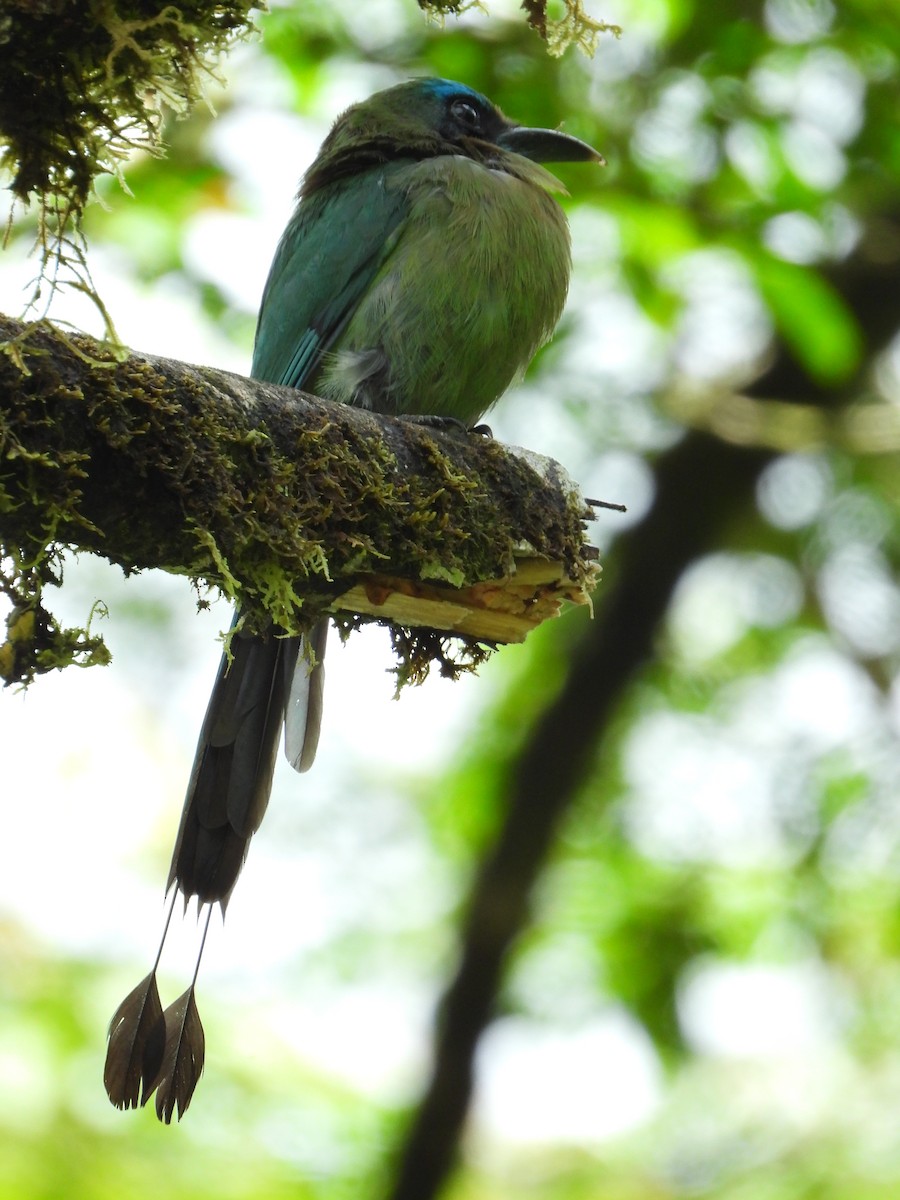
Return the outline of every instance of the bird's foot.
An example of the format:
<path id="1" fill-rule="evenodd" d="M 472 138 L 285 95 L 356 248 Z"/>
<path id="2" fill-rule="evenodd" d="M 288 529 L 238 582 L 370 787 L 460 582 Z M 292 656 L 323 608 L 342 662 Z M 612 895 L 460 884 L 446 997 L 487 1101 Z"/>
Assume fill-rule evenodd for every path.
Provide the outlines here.
<path id="1" fill-rule="evenodd" d="M 473 434 L 489 437 L 493 436 L 489 426 L 485 425 L 469 426 L 463 421 L 453 416 L 430 414 L 403 414 L 400 419 L 425 428 L 467 436 Z"/>

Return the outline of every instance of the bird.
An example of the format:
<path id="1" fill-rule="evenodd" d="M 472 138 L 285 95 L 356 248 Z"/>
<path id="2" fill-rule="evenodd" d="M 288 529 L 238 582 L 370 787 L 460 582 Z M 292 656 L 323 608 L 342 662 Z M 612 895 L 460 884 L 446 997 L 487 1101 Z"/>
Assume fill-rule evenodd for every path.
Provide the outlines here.
<path id="1" fill-rule="evenodd" d="M 381 91 L 341 113 L 301 181 L 296 207 L 278 244 L 262 295 L 250 376 L 379 413 L 474 426 L 525 368 L 559 322 L 566 299 L 572 260 L 568 223 L 556 196 L 566 191 L 543 163 L 605 161 L 592 146 L 562 131 L 517 125 L 478 90 L 443 78 L 416 78 Z M 243 633 L 239 616 L 217 674 L 198 742 L 167 883 L 175 894 L 224 911 L 268 803 L 282 729 L 287 758 L 298 772 L 309 770 L 315 756 L 321 719 L 327 622 L 320 623 L 303 639 L 274 628 L 266 635 Z"/>
<path id="2" fill-rule="evenodd" d="M 261 302 L 250 376 L 382 413 L 443 417 L 473 425 L 480 420 L 555 330 L 565 302 L 572 261 L 567 220 L 553 194 L 564 189 L 540 162 L 600 160 L 597 151 L 565 133 L 517 126 L 479 92 L 449 80 L 428 78 L 402 83 L 348 109 L 336 122 L 302 181 L 298 204 L 277 247 Z M 230 663 L 224 655 L 203 725 L 168 882 L 201 903 L 226 903 L 266 808 L 283 725 L 287 757 L 299 772 L 310 768 L 319 735 L 326 624 L 320 625 L 303 647 L 298 638 L 235 636 Z"/>

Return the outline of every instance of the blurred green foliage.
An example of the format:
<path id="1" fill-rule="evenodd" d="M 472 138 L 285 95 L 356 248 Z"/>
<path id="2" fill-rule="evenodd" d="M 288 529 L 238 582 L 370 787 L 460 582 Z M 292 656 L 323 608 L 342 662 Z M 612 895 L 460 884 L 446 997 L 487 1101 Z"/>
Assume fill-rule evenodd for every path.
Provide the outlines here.
<path id="1" fill-rule="evenodd" d="M 627 463 L 678 440 L 684 425 L 737 432 L 781 450 L 761 479 L 755 504 L 725 531 L 716 553 L 686 570 L 652 661 L 616 711 L 539 890 L 533 927 L 520 939 L 502 1000 L 501 1018 L 574 1032 L 600 1015 L 622 1015 L 659 1067 L 658 1098 L 619 1136 L 487 1148 L 476 1128 L 451 1200 L 804 1200 L 887 1200 L 900 1190 L 900 683 L 900 299 L 900 19 L 893 4 L 874 0 L 756 0 L 740 5 L 695 5 L 686 0 L 626 0 L 603 16 L 624 26 L 622 40 L 602 39 L 596 58 L 552 60 L 512 6 L 429 25 L 410 1 L 305 0 L 260 17 L 261 41 L 236 56 L 215 106 L 222 122 L 244 110 L 277 106 L 327 123 L 347 89 L 371 90 L 414 72 L 464 79 L 524 122 L 564 127 L 604 150 L 605 173 L 562 167 L 575 233 L 575 284 L 564 333 L 504 415 L 514 439 L 547 450 L 530 434 L 540 388 L 568 431 L 568 465 L 594 495 L 612 451 Z M 52 960 L 14 928 L 5 931 L 3 1003 L 7 1048 L 30 1087 L 0 1103 L 0 1197 L 129 1195 L 354 1198 L 382 1195 L 401 1114 L 271 1050 L 265 1070 L 240 1055 L 210 1066 L 202 1098 L 177 1136 L 146 1119 L 83 1118 L 76 1096 L 94 1082 L 105 967 Z M 314 968 L 337 982 L 362 970 L 431 979 L 444 959 L 464 877 L 499 825 L 502 784 L 535 719 L 556 693 L 581 632 L 571 617 L 493 662 L 464 749 L 445 777 L 402 781 L 421 819 L 416 852 L 458 890 L 415 935 L 398 925 L 348 931 L 309 957 Z M 134 200 L 107 188 L 85 224 L 92 243 L 109 247 L 144 285 L 176 275 L 207 317 L 250 346 L 253 311 L 184 250 L 186 229 L 199 217 L 250 212 L 254 199 L 223 158 L 210 111 L 168 126 L 168 158 L 136 160 L 126 175 Z M 742 1045 L 729 1012 L 753 1026 L 763 968 L 790 986 L 814 977 L 821 1028 L 796 1047 Z M 595 618 L 617 570 L 615 527 L 601 527 L 606 573 Z M 218 1044 L 241 1040 L 237 1015 L 215 1031 Z M 703 998 L 727 983 L 711 1021 Z"/>

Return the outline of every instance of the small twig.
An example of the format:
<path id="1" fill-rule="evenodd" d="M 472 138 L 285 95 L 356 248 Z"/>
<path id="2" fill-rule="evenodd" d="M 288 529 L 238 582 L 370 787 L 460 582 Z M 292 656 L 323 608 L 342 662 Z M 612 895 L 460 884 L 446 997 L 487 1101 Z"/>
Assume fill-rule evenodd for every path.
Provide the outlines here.
<path id="1" fill-rule="evenodd" d="M 585 498 L 585 503 L 592 508 L 602 508 L 622 512 L 627 512 L 627 506 L 621 503 L 611 502 L 589 498 Z"/>

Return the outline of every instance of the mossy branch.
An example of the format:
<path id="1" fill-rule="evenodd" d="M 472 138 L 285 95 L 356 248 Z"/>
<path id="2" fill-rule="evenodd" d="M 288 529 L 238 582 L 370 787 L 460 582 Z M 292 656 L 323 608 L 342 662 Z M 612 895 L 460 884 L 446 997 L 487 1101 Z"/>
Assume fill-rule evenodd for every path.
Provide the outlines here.
<path id="1" fill-rule="evenodd" d="M 513 640 L 559 607 L 561 597 L 581 598 L 598 571 L 583 531 L 589 509 L 562 469 L 474 434 L 438 432 L 412 422 L 370 413 L 213 369 L 113 349 L 84 336 L 65 334 L 45 322 L 29 325 L 0 316 L 0 518 L 0 546 L 6 563 L 0 586 L 14 601 L 10 638 L 0 653 L 0 676 L 25 682 L 36 673 L 103 649 L 65 641 L 42 606 L 42 585 L 57 578 L 60 551 L 67 546 L 98 553 L 129 571 L 152 567 L 188 576 L 240 600 L 251 627 L 302 631 L 326 610 L 462 633 L 479 641 Z M 404 676 L 422 674 L 424 656 L 446 664 L 443 633 L 426 644 L 404 639 Z M 511 618 L 508 636 L 496 614 L 505 610 Z M 473 609 L 484 613 L 483 624 L 463 618 Z"/>
<path id="2" fill-rule="evenodd" d="M 252 32 L 251 13 L 255 0 L 198 0 L 188 5 L 145 0 L 0 0 L 0 167 L 9 175 L 8 190 L 15 205 L 36 202 L 40 264 L 32 305 L 48 298 L 62 283 L 76 287 L 94 300 L 109 332 L 112 324 L 88 273 L 81 220 L 98 175 L 119 173 L 135 148 L 159 155 L 163 152 L 161 130 L 166 111 L 183 116 L 201 97 L 203 79 L 213 75 L 219 54 Z"/>

